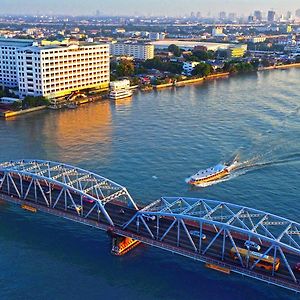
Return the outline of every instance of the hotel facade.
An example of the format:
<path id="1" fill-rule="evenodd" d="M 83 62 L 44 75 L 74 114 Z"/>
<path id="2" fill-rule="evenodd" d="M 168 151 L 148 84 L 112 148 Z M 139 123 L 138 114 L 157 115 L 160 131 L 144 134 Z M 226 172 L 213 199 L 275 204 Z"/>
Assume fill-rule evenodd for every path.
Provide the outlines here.
<path id="1" fill-rule="evenodd" d="M 43 96 L 49 98 L 55 98 L 64 96 L 73 92 L 88 89 L 107 89 L 109 85 L 110 72 L 109 69 L 109 45 L 88 43 L 82 44 L 58 45 L 42 46 L 38 45 L 33 42 L 32 45 L 16 43 L 15 46 L 5 44 L 5 41 L 0 40 L 0 85 L 11 88 L 18 87 L 20 97 L 28 96 Z M 7 72 L 7 65 L 11 67 Z M 8 51 L 12 52 L 9 54 L 5 53 Z M 6 49 L 9 47 L 14 49 Z"/>

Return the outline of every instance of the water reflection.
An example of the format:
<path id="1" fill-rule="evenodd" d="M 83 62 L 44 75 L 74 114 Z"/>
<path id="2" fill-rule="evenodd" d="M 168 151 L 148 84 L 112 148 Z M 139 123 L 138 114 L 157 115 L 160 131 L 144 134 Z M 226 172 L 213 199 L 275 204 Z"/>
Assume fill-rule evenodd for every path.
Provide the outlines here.
<path id="1" fill-rule="evenodd" d="M 110 145 L 112 140 L 112 121 L 110 103 L 106 101 L 80 106 L 78 109 L 58 111 L 53 112 L 51 118 L 46 118 L 43 128 L 43 134 L 45 135 L 47 143 L 46 146 L 46 152 L 48 157 L 55 157 L 55 160 L 66 161 L 71 161 L 74 163 L 80 162 L 86 157 L 93 155 L 97 155 L 97 149 L 101 148 L 101 155 L 102 159 L 108 156 L 111 151 Z"/>
<path id="2" fill-rule="evenodd" d="M 116 107 L 116 108 L 125 107 L 123 106 L 130 107 L 132 105 L 132 101 L 133 97 L 129 97 L 121 99 L 113 100 L 113 102 Z"/>

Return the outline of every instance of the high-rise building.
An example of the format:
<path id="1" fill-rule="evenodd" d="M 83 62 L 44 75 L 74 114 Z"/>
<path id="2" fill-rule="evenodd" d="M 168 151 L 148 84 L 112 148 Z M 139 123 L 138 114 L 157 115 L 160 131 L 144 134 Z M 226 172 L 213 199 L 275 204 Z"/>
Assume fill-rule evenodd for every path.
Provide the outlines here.
<path id="1" fill-rule="evenodd" d="M 250 15 L 249 17 L 248 15 L 248 21 L 249 23 L 253 23 L 255 19 L 254 16 Z"/>
<path id="2" fill-rule="evenodd" d="M 290 11 L 289 10 L 286 14 L 286 20 L 288 21 L 292 19 L 292 12 Z"/>
<path id="3" fill-rule="evenodd" d="M 297 9 L 295 13 L 295 16 L 298 18 L 300 18 L 300 9 Z"/>
<path id="4" fill-rule="evenodd" d="M 219 13 L 219 19 L 226 19 L 226 12 L 222 11 Z"/>
<path id="5" fill-rule="evenodd" d="M 16 54 L 18 49 L 24 48 L 33 45 L 33 40 L 12 39 L 2 38 L 0 40 L 0 85 L 9 88 L 13 88 L 18 87 L 18 70 L 16 60 Z"/>
<path id="6" fill-rule="evenodd" d="M 228 15 L 228 19 L 232 21 L 234 21 L 236 18 L 236 13 L 229 13 Z"/>
<path id="7" fill-rule="evenodd" d="M 269 22 L 274 22 L 275 20 L 275 11 L 271 10 L 268 11 L 267 20 Z"/>
<path id="8" fill-rule="evenodd" d="M 254 16 L 255 20 L 260 21 L 262 21 L 262 12 L 258 10 L 254 11 Z"/>
<path id="9" fill-rule="evenodd" d="M 199 19 L 201 18 L 201 12 L 198 11 L 196 15 L 196 18 Z"/>
<path id="10" fill-rule="evenodd" d="M 36 43 L 32 43 L 28 45 L 20 45 L 17 39 L 14 41 L 0 41 L 1 54 L 7 58 L 0 60 L 0 68 L 6 71 L 6 64 L 11 65 L 16 67 L 14 73 L 10 72 L 9 76 L 0 76 L 0 84 L 2 79 L 3 85 L 9 87 L 14 86 L 18 86 L 20 96 L 44 96 L 50 98 L 60 97 L 69 94 L 74 91 L 82 90 L 87 88 L 104 89 L 108 87 L 110 78 L 109 65 L 109 48 L 108 44 L 100 44 L 88 43 L 64 45 L 57 45 L 41 46 Z M 10 45 L 15 42 L 14 46 Z"/>

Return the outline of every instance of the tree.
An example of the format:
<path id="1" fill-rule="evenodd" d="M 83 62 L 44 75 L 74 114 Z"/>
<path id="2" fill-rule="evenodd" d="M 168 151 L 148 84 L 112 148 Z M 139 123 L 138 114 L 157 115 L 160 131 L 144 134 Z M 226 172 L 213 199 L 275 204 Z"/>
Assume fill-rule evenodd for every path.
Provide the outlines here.
<path id="1" fill-rule="evenodd" d="M 172 44 L 168 46 L 168 51 L 172 52 L 174 55 L 174 56 L 179 57 L 181 55 L 181 51 L 179 47 L 174 44 Z"/>
<path id="2" fill-rule="evenodd" d="M 22 104 L 21 101 L 15 101 L 11 106 L 12 109 L 16 111 L 21 109 L 22 108 Z"/>
<path id="3" fill-rule="evenodd" d="M 255 70 L 257 70 L 260 64 L 260 63 L 259 59 L 253 59 L 251 62 L 251 63 Z"/>
<path id="4" fill-rule="evenodd" d="M 13 97 L 14 99 L 15 95 L 14 94 L 10 92 L 10 90 L 6 88 L 5 89 L 1 89 L 1 86 L 0 89 L 0 98 L 3 97 Z"/>
<path id="5" fill-rule="evenodd" d="M 230 61 L 228 61 L 224 63 L 223 71 L 226 72 L 233 73 L 237 73 L 238 71 L 236 66 L 234 62 Z"/>
<path id="6" fill-rule="evenodd" d="M 111 71 L 115 71 L 118 65 L 117 62 L 113 61 L 111 61 L 110 64 L 110 69 Z"/>
<path id="7" fill-rule="evenodd" d="M 192 72 L 192 75 L 202 76 L 201 77 L 207 76 L 211 74 L 213 70 L 211 66 L 209 64 L 205 63 L 201 63 L 197 64 L 194 68 Z"/>
<path id="8" fill-rule="evenodd" d="M 243 62 L 235 61 L 229 61 L 224 64 L 224 66 L 223 70 L 232 73 L 244 73 L 251 72 L 257 69 L 255 64 Z"/>
<path id="9" fill-rule="evenodd" d="M 156 57 L 155 58 L 147 60 L 143 63 L 143 67 L 149 69 L 156 69 L 161 71 L 165 71 L 176 74 L 180 74 L 182 70 L 182 64 L 178 63 L 167 62 L 163 62 L 160 58 Z"/>
<path id="10" fill-rule="evenodd" d="M 45 105 L 49 105 L 49 100 L 42 96 L 32 97 L 34 96 L 27 96 L 23 99 L 22 104 L 22 108 L 25 109 L 33 107 L 41 106 Z"/>
<path id="11" fill-rule="evenodd" d="M 205 61 L 209 59 L 213 59 L 214 57 L 214 52 L 210 50 L 211 51 L 197 50 L 195 51 L 193 51 L 193 56 L 198 58 L 198 60 L 203 61 Z"/>
<path id="12" fill-rule="evenodd" d="M 138 66 L 140 67 L 136 67 L 135 70 L 135 74 L 137 75 L 142 74 L 146 74 L 147 73 L 147 69 L 143 66 Z"/>
<path id="13" fill-rule="evenodd" d="M 131 85 L 133 85 L 134 86 L 139 84 L 139 78 L 137 77 L 133 77 L 133 79 L 132 77 L 130 81 Z"/>
<path id="14" fill-rule="evenodd" d="M 117 76 L 123 77 L 124 76 L 132 76 L 134 73 L 134 65 L 132 61 L 125 60 L 121 60 L 117 66 L 116 68 L 116 72 Z"/>

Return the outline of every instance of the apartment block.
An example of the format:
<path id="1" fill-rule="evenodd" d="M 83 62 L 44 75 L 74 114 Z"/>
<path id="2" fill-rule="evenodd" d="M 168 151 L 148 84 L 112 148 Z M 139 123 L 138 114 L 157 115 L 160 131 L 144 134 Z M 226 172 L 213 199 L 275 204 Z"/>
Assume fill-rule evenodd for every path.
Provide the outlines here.
<path id="1" fill-rule="evenodd" d="M 110 54 L 114 56 L 121 56 L 125 55 L 134 57 L 134 59 L 144 60 L 151 59 L 154 57 L 154 46 L 150 44 L 138 43 L 126 43 L 114 42 L 110 44 Z"/>

